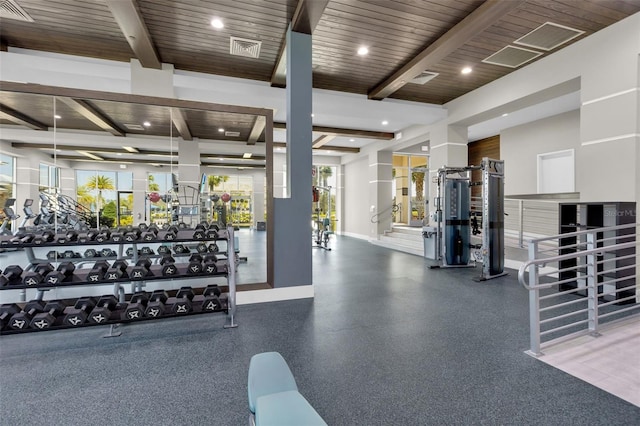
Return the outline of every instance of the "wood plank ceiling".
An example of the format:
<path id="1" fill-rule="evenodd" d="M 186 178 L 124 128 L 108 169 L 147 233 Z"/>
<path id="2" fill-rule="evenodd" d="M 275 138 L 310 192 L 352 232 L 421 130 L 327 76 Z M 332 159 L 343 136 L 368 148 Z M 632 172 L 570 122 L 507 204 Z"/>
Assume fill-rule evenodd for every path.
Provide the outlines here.
<path id="1" fill-rule="evenodd" d="M 640 10 L 640 0 L 280 0 L 222 0 L 208 1 L 170 0 L 13 0 L 32 18 L 33 23 L 0 17 L 0 37 L 2 49 L 20 48 L 122 61 L 138 58 L 144 66 L 155 67 L 160 63 L 171 63 L 177 69 L 265 81 L 282 87 L 285 34 L 290 21 L 296 30 L 313 32 L 313 83 L 316 88 L 363 94 L 372 99 L 392 98 L 441 105 L 518 69 L 481 62 L 547 22 L 581 31 L 577 37 L 549 51 L 527 48 L 540 54 L 534 62 Z M 256 117 L 215 117 L 195 111 L 176 111 L 173 130 L 188 140 L 189 136 L 225 140 L 217 131 L 218 127 L 234 128 L 241 135 L 227 139 L 251 144 L 264 139 L 263 129 L 256 127 Z M 53 125 L 43 109 L 46 100 L 3 93 L 1 123 L 27 123 L 30 117 L 36 124 Z M 129 121 L 156 116 L 167 122 L 167 111 L 154 111 L 138 106 L 99 103 L 91 104 L 126 134 L 137 132 L 124 126 Z M 65 103 L 65 126 L 82 130 L 108 129 Z M 260 42 L 259 58 L 230 55 L 230 35 Z M 436 73 L 436 77 L 425 84 L 414 84 L 409 81 L 424 71 Z M 224 21 L 224 30 L 213 30 L 210 21 L 215 15 Z M 355 53 L 360 46 L 368 46 L 369 54 L 361 57 Z M 464 75 L 459 71 L 466 66 L 474 67 L 472 74 Z M 331 149 L 329 138 L 325 138 L 322 145 L 322 149 Z"/>

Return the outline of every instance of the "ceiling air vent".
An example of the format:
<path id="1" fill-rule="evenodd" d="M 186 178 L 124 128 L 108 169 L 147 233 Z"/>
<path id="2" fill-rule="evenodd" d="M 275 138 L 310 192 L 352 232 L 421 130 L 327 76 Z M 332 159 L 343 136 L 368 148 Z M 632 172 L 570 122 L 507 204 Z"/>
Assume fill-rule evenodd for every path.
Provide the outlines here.
<path id="1" fill-rule="evenodd" d="M 258 58 L 260 53 L 261 41 L 240 38 L 231 36 L 230 39 L 230 53 L 234 55 L 253 58 Z"/>
<path id="2" fill-rule="evenodd" d="M 440 74 L 436 73 L 427 71 L 424 71 L 408 82 L 411 83 L 423 85 L 434 78 Z"/>
<path id="3" fill-rule="evenodd" d="M 0 0 L 0 18 L 5 18 L 19 20 L 29 22 L 34 22 L 34 20 L 22 7 L 17 4 L 16 0 Z"/>
<path id="4" fill-rule="evenodd" d="M 514 42 L 516 44 L 537 48 L 542 50 L 549 51 L 583 34 L 583 31 L 560 25 L 549 22 L 546 22 L 540 26 Z"/>
<path id="5" fill-rule="evenodd" d="M 481 61 L 486 63 L 503 66 L 511 68 L 516 68 L 534 59 L 542 54 L 542 53 L 527 49 L 511 46 L 507 46 L 496 53 Z"/>
<path id="6" fill-rule="evenodd" d="M 240 132 L 236 131 L 225 131 L 224 133 L 226 137 L 238 137 L 240 136 Z"/>
<path id="7" fill-rule="evenodd" d="M 126 124 L 125 122 L 124 126 L 129 130 L 144 131 L 145 129 L 142 125 L 136 124 Z"/>

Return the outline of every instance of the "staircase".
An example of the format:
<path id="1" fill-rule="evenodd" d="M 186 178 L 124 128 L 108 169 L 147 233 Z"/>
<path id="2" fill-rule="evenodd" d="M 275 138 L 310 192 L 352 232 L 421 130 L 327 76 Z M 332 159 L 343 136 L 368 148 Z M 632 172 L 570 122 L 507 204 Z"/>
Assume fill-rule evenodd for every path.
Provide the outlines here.
<path id="1" fill-rule="evenodd" d="M 398 225 L 394 225 L 390 231 L 385 231 L 383 235 L 380 235 L 378 240 L 372 240 L 371 243 L 380 246 L 420 256 L 424 256 L 424 243 L 422 235 L 422 227 L 413 227 Z"/>

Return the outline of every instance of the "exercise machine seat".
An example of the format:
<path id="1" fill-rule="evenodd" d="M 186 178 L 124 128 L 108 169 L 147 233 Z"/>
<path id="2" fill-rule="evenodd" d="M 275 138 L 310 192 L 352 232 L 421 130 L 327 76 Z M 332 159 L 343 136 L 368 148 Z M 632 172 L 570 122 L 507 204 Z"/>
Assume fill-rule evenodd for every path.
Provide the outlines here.
<path id="1" fill-rule="evenodd" d="M 249 408 L 252 413 L 256 413 L 256 403 L 259 398 L 266 395 L 290 391 L 296 391 L 297 393 L 298 388 L 292 373 L 283 357 L 277 352 L 264 352 L 253 356 L 250 361 L 248 376 L 248 392 Z"/>
<path id="2" fill-rule="evenodd" d="M 294 390 L 264 395 L 257 398 L 255 422 L 256 426 L 327 426 L 327 424 L 303 396 L 298 392 Z"/>
<path id="3" fill-rule="evenodd" d="M 322 223 L 325 231 L 324 232 L 328 234 L 333 234 L 333 233 L 330 229 L 330 220 L 329 218 L 325 218 Z"/>

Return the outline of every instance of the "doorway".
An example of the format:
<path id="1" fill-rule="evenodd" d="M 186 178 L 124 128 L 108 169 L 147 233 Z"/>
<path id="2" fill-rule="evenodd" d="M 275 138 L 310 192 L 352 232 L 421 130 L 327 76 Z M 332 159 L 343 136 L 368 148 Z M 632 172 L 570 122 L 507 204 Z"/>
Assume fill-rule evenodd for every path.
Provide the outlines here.
<path id="1" fill-rule="evenodd" d="M 392 164 L 392 186 L 393 208 L 393 222 L 398 225 L 419 226 L 423 226 L 425 217 L 428 213 L 428 202 L 429 198 L 427 181 L 428 177 L 428 156 L 405 154 L 398 153 L 393 155 Z"/>

